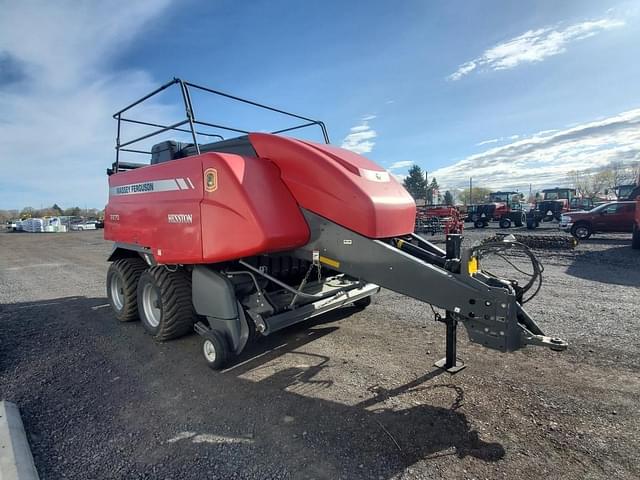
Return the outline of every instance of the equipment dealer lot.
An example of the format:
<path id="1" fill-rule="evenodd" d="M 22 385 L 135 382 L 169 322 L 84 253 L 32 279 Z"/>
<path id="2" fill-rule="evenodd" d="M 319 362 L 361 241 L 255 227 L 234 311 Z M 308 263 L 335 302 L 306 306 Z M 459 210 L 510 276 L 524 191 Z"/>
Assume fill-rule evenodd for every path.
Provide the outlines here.
<path id="1" fill-rule="evenodd" d="M 535 347 L 504 355 L 461 340 L 458 353 L 470 366 L 454 377 L 431 366 L 443 353 L 444 325 L 433 321 L 431 311 L 421 303 L 384 290 L 365 311 L 347 307 L 267 337 L 245 352 L 220 373 L 206 368 L 196 334 L 162 344 L 153 342 L 137 322 L 118 324 L 106 303 L 104 281 L 111 244 L 103 240 L 100 230 L 56 236 L 1 233 L 0 243 L 0 396 L 19 405 L 40 478 L 568 478 L 639 478 L 640 334 L 638 330 L 640 257 L 630 246 L 629 234 L 600 235 L 573 250 L 538 254 L 545 266 L 545 280 L 540 294 L 526 306 L 542 326 L 567 339 L 571 347 L 562 354 Z M 467 244 L 492 233 L 494 229 L 465 232 Z"/>

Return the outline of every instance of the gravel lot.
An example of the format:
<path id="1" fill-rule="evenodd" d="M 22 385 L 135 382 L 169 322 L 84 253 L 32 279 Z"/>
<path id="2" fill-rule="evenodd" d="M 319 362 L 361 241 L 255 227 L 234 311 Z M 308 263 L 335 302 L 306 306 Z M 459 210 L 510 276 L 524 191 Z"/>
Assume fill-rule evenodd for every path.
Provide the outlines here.
<path id="1" fill-rule="evenodd" d="M 323 478 L 330 479 L 499 479 L 640 479 L 640 252 L 631 250 L 629 235 L 597 236 L 571 252 L 539 253 L 545 267 L 545 285 L 527 309 L 548 333 L 568 339 L 571 348 L 562 354 L 534 347 L 504 355 L 467 343 L 463 328 L 459 336 L 459 353 L 469 367 L 453 377 L 431 366 L 444 352 L 444 326 L 435 322 L 428 306 L 385 290 L 366 311 L 350 307 L 262 340 L 221 374 L 207 369 L 200 353 L 200 339 L 194 335 L 164 344 L 153 343 L 138 323 L 118 324 L 105 304 L 106 257 L 111 247 L 99 231 L 62 234 L 0 233 L 0 396 L 19 404 L 41 478 L 107 479 L 116 478 L 204 479 Z M 465 242 L 472 242 L 497 230 L 468 230 Z"/>

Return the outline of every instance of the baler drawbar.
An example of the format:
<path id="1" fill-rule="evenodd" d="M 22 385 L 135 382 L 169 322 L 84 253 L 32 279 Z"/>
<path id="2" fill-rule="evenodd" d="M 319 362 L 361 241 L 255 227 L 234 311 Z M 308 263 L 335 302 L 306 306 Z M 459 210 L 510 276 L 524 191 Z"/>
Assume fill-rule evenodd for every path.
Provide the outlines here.
<path id="1" fill-rule="evenodd" d="M 107 278 L 107 293 L 116 317 L 123 322 L 140 318 L 147 332 L 160 341 L 175 338 L 194 330 L 203 336 L 203 354 L 208 365 L 216 370 L 254 339 L 345 305 L 367 306 L 382 286 L 444 310 L 446 315 L 435 317 L 445 323 L 447 334 L 446 357 L 436 364 L 452 373 L 464 367 L 456 356 L 456 329 L 459 322 L 467 329 L 469 340 L 506 353 L 530 345 L 546 346 L 554 350 L 565 350 L 567 342 L 546 336 L 523 307 L 525 294 L 541 279 L 541 266 L 525 246 L 512 240 L 463 250 L 461 235 L 447 234 L 445 250 L 413 233 L 416 209 L 413 199 L 387 171 L 362 156 L 330 145 L 327 130 L 322 122 L 180 80 L 175 79 L 115 114 L 118 125 L 115 163 L 108 169 L 110 193 L 105 215 L 105 238 L 115 242 Z M 269 133 L 256 133 L 196 118 L 191 98 L 192 90 L 215 95 L 304 122 Z M 173 86 L 178 86 L 187 118 L 169 126 L 130 118 L 131 109 Z M 532 261 L 534 276 L 525 286 L 482 270 L 482 257 L 492 250 L 522 250 Z M 319 127 L 322 143 L 286 137 L 281 134 L 309 127 Z M 122 142 L 122 127 L 126 122 L 157 129 Z M 169 132 L 188 135 L 188 141 L 167 140 L 143 150 L 150 137 Z M 146 155 L 150 163 L 123 162 L 123 154 Z M 226 140 L 221 136 L 225 131 L 243 135 Z M 202 136 L 219 140 L 209 143 L 198 143 Z"/>

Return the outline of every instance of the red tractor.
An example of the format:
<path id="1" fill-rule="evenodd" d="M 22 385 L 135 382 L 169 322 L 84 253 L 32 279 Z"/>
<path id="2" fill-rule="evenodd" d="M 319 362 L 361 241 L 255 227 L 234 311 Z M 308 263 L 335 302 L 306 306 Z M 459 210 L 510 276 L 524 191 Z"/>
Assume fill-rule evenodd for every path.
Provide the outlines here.
<path id="1" fill-rule="evenodd" d="M 522 195 L 518 192 L 508 191 L 510 192 L 492 192 L 489 196 L 489 203 L 473 205 L 468 209 L 467 219 L 473 222 L 476 228 L 485 228 L 491 221 L 495 221 L 499 222 L 500 228 L 509 228 L 513 225 L 520 228 L 526 220 L 526 215 L 523 210 L 522 205 Z"/>
<path id="2" fill-rule="evenodd" d="M 434 236 L 436 233 L 453 234 L 462 234 L 464 227 L 464 222 L 457 207 L 450 205 L 428 205 L 417 207 L 415 230 L 416 233 L 430 233 Z"/>
<path id="3" fill-rule="evenodd" d="M 467 329 L 470 341 L 507 353 L 531 344 L 563 351 L 567 342 L 546 336 L 523 307 L 528 289 L 535 293 L 541 280 L 541 267 L 529 251 L 535 274 L 527 285 L 482 271 L 482 257 L 493 250 L 501 253 L 523 248 L 516 242 L 461 249 L 461 235 L 449 234 L 444 250 L 413 233 L 417 207 L 409 194 L 385 169 L 355 153 L 330 145 L 324 123 L 178 79 L 173 80 L 113 115 L 118 123 L 115 161 L 109 170 L 109 199 L 105 214 L 105 238 L 115 242 L 107 275 L 107 295 L 117 320 L 124 322 L 140 319 L 146 331 L 157 341 L 169 340 L 195 331 L 203 337 L 202 352 L 208 365 L 217 370 L 231 357 L 241 353 L 249 342 L 320 314 L 351 304 L 364 309 L 381 286 L 441 308 L 447 313 L 437 318 L 446 325 L 447 339 L 446 357 L 436 364 L 452 373 L 464 367 L 456 356 L 456 327 L 460 321 Z M 242 129 L 202 120 L 196 116 L 191 99 L 192 91 L 220 96 L 303 122 L 271 133 L 253 133 Z M 187 118 L 171 125 L 133 119 L 129 110 L 173 86 L 178 87 Z M 306 127 L 320 127 L 324 144 L 280 135 Z M 145 150 L 144 142 L 157 134 L 189 134 L 190 142 L 165 140 Z M 124 140 L 122 128 L 126 123 L 158 128 L 137 138 Z M 241 135 L 204 144 L 197 141 L 204 136 L 217 137 L 222 130 Z M 142 154 L 143 163 L 124 162 L 121 154 Z"/>
<path id="4" fill-rule="evenodd" d="M 562 215 L 568 212 L 575 211 L 589 210 L 593 208 L 593 201 L 589 199 L 578 197 L 574 188 L 555 188 L 542 190 L 543 199 L 538 201 L 526 216 L 527 229 L 534 229 L 538 227 L 541 222 L 547 222 L 555 220 L 559 222 Z"/>

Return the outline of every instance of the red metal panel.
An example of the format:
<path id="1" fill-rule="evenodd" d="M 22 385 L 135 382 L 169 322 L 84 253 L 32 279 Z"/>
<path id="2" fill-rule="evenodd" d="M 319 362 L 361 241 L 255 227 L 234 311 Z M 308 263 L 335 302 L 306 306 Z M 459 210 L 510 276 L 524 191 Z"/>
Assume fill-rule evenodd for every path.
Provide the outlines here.
<path id="1" fill-rule="evenodd" d="M 278 168 L 267 160 L 230 154 L 209 153 L 201 155 L 204 172 L 215 169 L 217 177 L 217 185 L 214 191 L 205 193 L 202 205 L 203 257 L 206 262 L 217 262 L 264 253 L 294 249 L 307 243 L 309 236 L 309 229 L 295 200 L 282 181 Z"/>
<path id="2" fill-rule="evenodd" d="M 266 160 L 229 154 L 207 153 L 202 155 L 185 158 L 116 174 L 109 178 L 110 196 L 105 215 L 105 239 L 150 247 L 158 263 L 177 264 L 214 263 L 252 255 L 296 248 L 305 244 L 309 236 L 308 227 L 295 200 L 281 179 L 278 167 Z M 215 186 L 205 187 L 205 176 L 208 171 L 215 176 Z"/>
<path id="3" fill-rule="evenodd" d="M 255 133 L 250 135 L 250 140 L 259 156 L 273 161 L 280 169 L 282 178 L 297 201 L 301 206 L 358 233 L 371 238 L 383 238 L 413 233 L 416 211 L 415 202 L 405 189 L 383 169 L 364 157 L 340 148 L 275 135 Z"/>
<path id="4" fill-rule="evenodd" d="M 200 203 L 203 197 L 203 180 L 201 160 L 198 156 L 182 159 L 119 173 L 109 177 L 110 195 L 105 215 L 105 239 L 150 247 L 159 263 L 202 263 L 202 243 L 200 211 Z M 177 221 L 170 224 L 170 216 Z"/>

